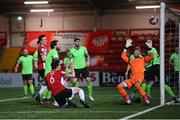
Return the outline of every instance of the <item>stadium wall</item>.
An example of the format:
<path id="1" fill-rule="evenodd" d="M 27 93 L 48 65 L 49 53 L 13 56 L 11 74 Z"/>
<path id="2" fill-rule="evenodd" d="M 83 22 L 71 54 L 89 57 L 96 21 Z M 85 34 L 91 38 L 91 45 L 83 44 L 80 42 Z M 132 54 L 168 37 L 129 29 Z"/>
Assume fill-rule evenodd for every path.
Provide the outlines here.
<path id="1" fill-rule="evenodd" d="M 159 27 L 159 24 L 155 25 L 150 25 L 148 21 L 149 17 L 150 17 L 155 14 L 153 10 L 143 11 L 145 10 L 123 10 L 119 11 L 115 10 L 117 11 L 107 11 L 102 15 L 98 15 L 93 12 L 89 11 L 77 12 L 67 12 L 63 13 L 59 12 L 50 13 L 49 15 L 46 13 L 41 14 L 35 13 L 27 13 L 25 16 L 26 31 L 50 31 L 69 30 L 84 30 L 105 29 L 117 29 L 138 28 L 155 28 Z M 11 15 L 12 21 L 11 19 L 12 25 L 12 32 L 18 32 L 23 31 L 23 25 L 24 25 L 23 21 L 19 21 L 17 20 L 18 12 L 17 14 Z M 0 24 L 2 31 L 7 30 L 6 26 L 8 22 L 7 21 L 7 17 L 3 16 L 0 16 Z M 44 26 L 40 27 L 41 21 L 42 18 L 43 25 Z M 159 14 L 157 11 L 157 16 L 159 16 Z"/>
<path id="2" fill-rule="evenodd" d="M 23 45 L 24 39 L 22 32 L 31 31 L 38 31 L 36 32 L 43 31 L 69 31 L 82 30 L 80 31 L 87 30 L 108 29 L 123 29 L 144 28 L 159 28 L 159 24 L 155 25 L 150 25 L 148 20 L 151 16 L 155 14 L 153 10 L 138 10 L 132 9 L 134 10 L 114 10 L 104 11 L 103 14 L 96 14 L 96 12 L 92 11 L 77 11 L 59 12 L 49 13 L 51 14 L 44 13 L 38 14 L 40 13 L 16 13 L 4 15 L 0 15 L 0 31 L 5 32 L 7 32 L 8 38 L 8 42 L 7 47 L 20 47 Z M 17 16 L 25 16 L 25 22 L 24 20 L 20 21 L 17 20 Z M 12 34 L 10 36 L 9 30 L 10 32 L 10 28 L 12 29 L 11 30 Z M 159 16 L 159 12 L 158 9 L 156 15 Z M 9 28 L 9 24 L 11 24 L 11 27 L 10 26 Z"/>

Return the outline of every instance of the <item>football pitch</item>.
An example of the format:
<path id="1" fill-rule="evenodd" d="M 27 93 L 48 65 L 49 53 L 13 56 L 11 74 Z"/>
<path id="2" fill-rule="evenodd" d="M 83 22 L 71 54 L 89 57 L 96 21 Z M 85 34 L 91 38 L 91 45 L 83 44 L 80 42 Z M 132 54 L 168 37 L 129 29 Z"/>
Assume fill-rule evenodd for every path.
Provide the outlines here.
<path id="1" fill-rule="evenodd" d="M 60 109 L 51 105 L 39 105 L 34 99 L 30 98 L 23 98 L 23 89 L 21 88 L 1 88 L 0 91 L 0 119 L 120 119 L 140 112 L 151 108 L 155 106 L 159 105 L 159 93 L 158 88 L 154 88 L 152 91 L 153 95 L 152 94 L 153 98 L 151 106 L 146 106 L 143 104 L 143 100 L 140 104 L 138 103 L 134 103 L 131 105 L 125 105 L 124 106 L 122 97 L 119 94 L 116 89 L 116 87 L 94 87 L 94 95 L 95 101 L 91 101 L 87 100 L 90 106 L 90 108 L 83 108 L 83 107 L 79 102 L 78 96 L 74 97 L 72 101 L 78 105 L 78 108 Z M 167 105 L 151 111 L 137 116 L 132 118 L 139 119 L 176 119 L 180 118 L 180 106 L 178 105 L 171 105 L 167 106 Z M 82 88 L 85 90 L 85 94 L 86 92 L 86 88 Z"/>

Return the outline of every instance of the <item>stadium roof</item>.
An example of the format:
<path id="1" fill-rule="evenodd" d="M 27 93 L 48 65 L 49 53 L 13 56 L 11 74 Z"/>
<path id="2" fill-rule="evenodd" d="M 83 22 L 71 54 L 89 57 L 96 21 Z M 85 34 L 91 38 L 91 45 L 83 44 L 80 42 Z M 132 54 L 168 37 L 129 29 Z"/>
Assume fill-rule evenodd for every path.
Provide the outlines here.
<path id="1" fill-rule="evenodd" d="M 99 11 L 115 9 L 134 9 L 136 5 L 156 5 L 160 3 L 160 2 L 164 2 L 171 6 L 175 5 L 176 7 L 180 8 L 180 0 L 48 0 L 49 2 L 49 4 L 39 5 L 24 5 L 24 1 L 28 1 L 26 0 L 0 0 L 0 13 L 13 12 L 27 12 L 31 9 L 51 8 L 55 10 L 56 11 L 68 11 L 81 10 L 79 11 L 86 10 L 99 10 Z M 32 1 L 34 0 L 30 0 Z"/>

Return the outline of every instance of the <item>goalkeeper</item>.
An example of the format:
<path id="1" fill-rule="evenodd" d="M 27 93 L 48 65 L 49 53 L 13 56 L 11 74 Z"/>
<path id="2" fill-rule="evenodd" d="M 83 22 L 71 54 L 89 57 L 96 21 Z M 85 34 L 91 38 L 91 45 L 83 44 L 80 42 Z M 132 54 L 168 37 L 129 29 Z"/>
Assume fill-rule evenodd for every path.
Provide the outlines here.
<path id="1" fill-rule="evenodd" d="M 133 88 L 133 90 L 130 95 L 130 99 L 135 103 L 140 103 L 141 101 L 140 93 L 139 95 L 138 92 L 136 88 Z M 130 69 L 131 69 L 130 65 L 128 64 L 125 74 L 127 80 L 128 78 L 129 76 L 130 78 L 131 73 Z M 142 57 L 146 55 L 141 51 L 140 47 L 135 47 L 135 49 L 140 50 L 140 57 Z M 132 59 L 130 60 L 135 59 L 135 57 L 133 53 L 129 56 L 129 59 Z M 143 84 L 142 82 L 141 86 Z M 145 91 L 143 88 L 142 89 Z"/>
<path id="2" fill-rule="evenodd" d="M 144 57 L 140 57 L 140 51 L 139 49 L 135 49 L 134 52 L 135 59 L 132 59 L 132 60 L 127 57 L 127 53 L 126 53 L 128 48 L 131 46 L 132 46 L 132 40 L 130 39 L 129 38 L 126 42 L 126 44 L 123 52 L 121 56 L 123 60 L 129 64 L 131 68 L 132 73 L 132 77 L 131 75 L 130 79 L 127 79 L 118 85 L 117 88 L 119 92 L 123 97 L 126 101 L 127 104 L 131 104 L 131 101 L 128 96 L 127 93 L 124 88 L 129 88 L 136 87 L 139 93 L 143 96 L 145 104 L 149 105 L 150 103 L 150 101 L 149 101 L 147 96 L 145 92 L 141 87 L 141 83 L 143 82 L 144 78 L 144 69 L 145 63 L 146 63 L 153 59 L 153 54 L 151 54 L 148 56 Z M 149 44 L 148 42 L 147 44 Z"/>

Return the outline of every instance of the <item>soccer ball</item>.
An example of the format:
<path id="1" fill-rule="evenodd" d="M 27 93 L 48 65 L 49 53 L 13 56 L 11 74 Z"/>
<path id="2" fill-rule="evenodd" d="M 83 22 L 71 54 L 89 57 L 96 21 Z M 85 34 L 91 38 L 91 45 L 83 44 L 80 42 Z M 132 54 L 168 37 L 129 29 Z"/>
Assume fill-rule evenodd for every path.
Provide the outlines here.
<path id="1" fill-rule="evenodd" d="M 156 25 L 158 22 L 158 17 L 156 16 L 151 16 L 149 19 L 149 23 L 153 25 Z"/>

